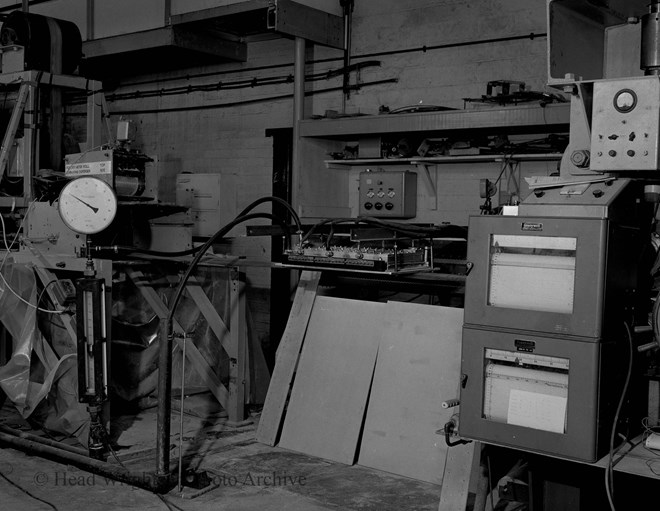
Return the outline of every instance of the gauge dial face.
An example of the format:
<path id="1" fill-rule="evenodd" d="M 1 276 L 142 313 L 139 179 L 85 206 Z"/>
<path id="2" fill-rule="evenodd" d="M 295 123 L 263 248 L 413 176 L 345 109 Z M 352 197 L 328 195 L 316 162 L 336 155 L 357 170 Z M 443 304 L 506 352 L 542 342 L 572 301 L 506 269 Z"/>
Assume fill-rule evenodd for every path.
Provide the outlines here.
<path id="1" fill-rule="evenodd" d="M 59 212 L 62 219 L 67 226 L 74 231 L 86 235 L 98 233 L 108 227 L 114 219 L 117 211 L 117 197 L 109 184 L 97 178 L 87 176 L 74 179 L 65 185 L 59 196 Z"/>
<path id="2" fill-rule="evenodd" d="M 637 101 L 637 96 L 634 91 L 628 89 L 625 89 L 618 91 L 614 98 L 614 103 L 615 109 L 622 113 L 626 113 L 629 112 L 635 108 Z"/>

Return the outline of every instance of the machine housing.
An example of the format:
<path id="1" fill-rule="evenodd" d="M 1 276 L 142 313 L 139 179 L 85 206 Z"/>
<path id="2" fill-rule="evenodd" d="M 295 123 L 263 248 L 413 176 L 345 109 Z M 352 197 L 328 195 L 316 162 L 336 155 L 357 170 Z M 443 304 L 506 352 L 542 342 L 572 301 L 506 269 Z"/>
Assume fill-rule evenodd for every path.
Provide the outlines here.
<path id="1" fill-rule="evenodd" d="M 626 374 L 627 348 L 624 321 L 632 322 L 638 287 L 638 269 L 649 233 L 643 224 L 649 207 L 640 201 L 641 187 L 627 179 L 590 184 L 582 195 L 562 195 L 559 188 L 535 196 L 522 207 L 521 216 L 488 216 L 470 217 L 467 259 L 475 266 L 467 279 L 462 364 L 464 382 L 461 392 L 461 434 L 466 437 L 508 446 L 592 462 L 607 452 L 614 414 Z M 533 216 L 525 214 L 532 211 L 541 214 Z"/>

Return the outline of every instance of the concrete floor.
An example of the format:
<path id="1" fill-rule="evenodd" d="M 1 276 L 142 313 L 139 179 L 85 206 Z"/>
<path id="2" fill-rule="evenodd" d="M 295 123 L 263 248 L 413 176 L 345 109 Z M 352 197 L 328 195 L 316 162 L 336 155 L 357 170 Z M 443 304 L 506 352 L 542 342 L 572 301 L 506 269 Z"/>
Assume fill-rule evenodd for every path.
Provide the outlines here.
<path id="1" fill-rule="evenodd" d="M 437 510 L 440 491 L 439 486 L 359 466 L 348 466 L 261 444 L 255 440 L 256 414 L 252 423 L 239 428 L 227 428 L 223 417 L 202 418 L 193 413 L 185 413 L 183 433 L 184 464 L 207 474 L 212 482 L 202 490 L 184 487 L 182 493 L 175 489 L 161 496 L 67 466 L 9 448 L 0 448 L 0 508 L 15 510 L 108 510 L 112 509 L 171 510 L 302 510 L 362 510 L 366 511 L 411 510 Z M 125 466 L 138 470 L 153 471 L 153 449 L 155 445 L 155 409 L 149 409 L 136 416 L 121 416 L 113 418 L 113 430 L 122 432 L 117 439 L 117 455 Z M 0 422 L 13 427 L 26 425 L 5 404 Z M 178 460 L 179 421 L 177 412 L 172 423 L 173 460 Z"/>

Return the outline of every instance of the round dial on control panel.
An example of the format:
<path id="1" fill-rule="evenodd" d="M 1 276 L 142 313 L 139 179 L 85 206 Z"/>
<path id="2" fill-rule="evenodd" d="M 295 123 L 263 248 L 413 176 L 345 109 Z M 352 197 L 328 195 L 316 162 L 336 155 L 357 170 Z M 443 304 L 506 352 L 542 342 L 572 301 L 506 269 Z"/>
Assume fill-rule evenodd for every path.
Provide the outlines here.
<path id="1" fill-rule="evenodd" d="M 74 231 L 86 235 L 98 233 L 106 228 L 112 223 L 117 211 L 117 198 L 111 186 L 106 182 L 94 177 L 85 176 L 74 179 L 65 185 L 60 194 L 58 207 L 61 218 L 68 227 Z"/>
<path id="2" fill-rule="evenodd" d="M 637 101 L 637 96 L 633 90 L 627 89 L 622 89 L 616 93 L 613 102 L 616 110 L 622 113 L 626 113 L 631 111 L 635 108 Z"/>

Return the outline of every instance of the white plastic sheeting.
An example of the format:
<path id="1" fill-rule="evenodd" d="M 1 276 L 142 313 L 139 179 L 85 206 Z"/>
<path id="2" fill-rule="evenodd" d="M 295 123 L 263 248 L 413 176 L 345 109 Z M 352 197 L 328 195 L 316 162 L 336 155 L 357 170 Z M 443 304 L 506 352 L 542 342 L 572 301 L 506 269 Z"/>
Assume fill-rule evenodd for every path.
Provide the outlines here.
<path id="1" fill-rule="evenodd" d="M 0 387 L 14 404 L 22 417 L 40 425 L 49 430 L 77 437 L 82 445 L 87 445 L 89 417 L 83 404 L 78 403 L 76 354 L 69 354 L 59 357 L 37 327 L 37 308 L 38 290 L 34 271 L 30 265 L 12 263 L 9 258 L 1 270 L 4 278 L 0 280 L 0 320 L 13 341 L 12 357 L 0 368 Z"/>

